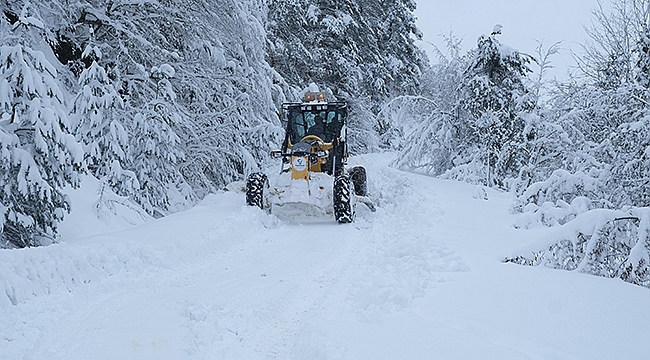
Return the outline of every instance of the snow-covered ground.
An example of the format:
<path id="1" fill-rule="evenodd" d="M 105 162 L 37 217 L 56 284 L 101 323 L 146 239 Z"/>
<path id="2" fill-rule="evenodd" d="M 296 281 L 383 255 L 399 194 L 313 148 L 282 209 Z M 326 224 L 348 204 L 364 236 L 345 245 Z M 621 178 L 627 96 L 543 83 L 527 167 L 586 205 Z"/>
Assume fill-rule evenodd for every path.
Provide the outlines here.
<path id="1" fill-rule="evenodd" d="M 74 213 L 63 227 L 63 243 L 47 247 L 0 251 L 0 359 L 471 359 L 648 359 L 650 331 L 650 290 L 619 281 L 559 270 L 502 263 L 503 258 L 549 233 L 548 229 L 518 230 L 512 226 L 515 220 L 508 212 L 511 196 L 489 191 L 487 200 L 478 199 L 474 186 L 401 172 L 389 167 L 390 155 L 367 155 L 353 160 L 368 167 L 370 189 L 379 207 L 374 214 L 360 207 L 356 223 L 338 226 L 333 220 L 299 224 L 244 206 L 244 194 L 227 191 L 210 196 L 193 209 L 129 228 L 113 222 L 110 226 L 124 230 L 107 233 L 91 219 Z M 126 222 L 138 223 L 137 215 Z"/>

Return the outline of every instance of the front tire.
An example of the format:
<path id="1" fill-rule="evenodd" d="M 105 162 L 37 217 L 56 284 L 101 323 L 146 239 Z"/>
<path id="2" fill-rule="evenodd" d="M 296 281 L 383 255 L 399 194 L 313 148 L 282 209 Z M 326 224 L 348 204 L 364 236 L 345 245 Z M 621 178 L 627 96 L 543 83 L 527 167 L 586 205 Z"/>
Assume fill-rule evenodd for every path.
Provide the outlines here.
<path id="1" fill-rule="evenodd" d="M 333 186 L 333 203 L 335 218 L 338 223 L 351 223 L 353 220 L 353 209 L 351 203 L 351 198 L 350 179 L 348 175 L 340 175 L 335 178 Z"/>
<path id="2" fill-rule="evenodd" d="M 266 209 L 270 209 L 270 205 L 268 199 L 268 194 L 269 184 L 268 179 L 266 175 L 262 173 L 253 173 L 249 175 L 246 184 L 246 204 L 250 206 L 254 206 L 264 210 Z"/>

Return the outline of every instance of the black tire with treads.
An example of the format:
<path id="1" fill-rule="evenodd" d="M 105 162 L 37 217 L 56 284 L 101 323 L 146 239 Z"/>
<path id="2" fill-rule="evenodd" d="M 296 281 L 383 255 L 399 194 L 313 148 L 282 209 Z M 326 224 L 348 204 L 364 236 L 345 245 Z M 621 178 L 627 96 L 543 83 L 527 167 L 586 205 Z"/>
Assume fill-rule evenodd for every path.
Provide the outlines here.
<path id="1" fill-rule="evenodd" d="M 249 175 L 246 184 L 246 205 L 258 207 L 261 209 L 265 209 L 265 192 L 268 188 L 268 179 L 266 175 L 262 173 L 253 173 Z"/>
<path id="2" fill-rule="evenodd" d="M 335 178 L 333 188 L 333 204 L 335 217 L 338 223 L 352 223 L 354 214 L 351 203 L 351 186 L 350 177 L 347 175 L 340 175 Z"/>

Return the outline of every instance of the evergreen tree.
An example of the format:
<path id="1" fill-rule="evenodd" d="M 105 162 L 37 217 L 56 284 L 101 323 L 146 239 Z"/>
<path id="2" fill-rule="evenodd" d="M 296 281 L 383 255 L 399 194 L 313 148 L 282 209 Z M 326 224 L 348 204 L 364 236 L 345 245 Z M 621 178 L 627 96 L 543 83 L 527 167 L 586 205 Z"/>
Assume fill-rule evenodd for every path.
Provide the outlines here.
<path id="1" fill-rule="evenodd" d="M 123 114 L 119 110 L 124 107 L 123 102 L 113 85 L 106 72 L 98 63 L 103 55 L 98 46 L 88 45 L 82 55 L 85 62 L 90 62 L 90 66 L 81 72 L 78 82 L 82 86 L 72 104 L 71 114 L 73 129 L 77 139 L 84 147 L 87 167 L 94 176 L 104 181 L 119 193 L 126 194 L 131 194 L 137 185 L 132 172 L 123 169 L 128 160 L 128 135 L 121 121 Z"/>
<path id="2" fill-rule="evenodd" d="M 311 68 L 315 65 L 312 52 L 315 45 L 313 40 L 314 34 L 312 33 L 318 21 L 319 10 L 316 6 L 307 0 L 288 0 L 284 1 L 270 0 L 268 4 L 268 15 L 266 23 L 266 30 L 268 34 L 266 55 L 268 63 L 289 83 L 296 87 L 303 87 L 312 82 Z"/>
<path id="3" fill-rule="evenodd" d="M 267 25 L 268 41 L 267 55 L 270 64 L 291 84 L 300 89 L 313 82 L 333 90 L 334 94 L 350 100 L 368 96 L 372 100 L 371 108 L 377 110 L 382 102 L 393 96 L 412 93 L 416 90 L 420 73 L 426 62 L 426 57 L 413 41 L 422 36 L 416 27 L 413 13 L 416 4 L 411 0 L 354 1 L 348 0 L 300 0 L 284 1 L 275 0 L 268 2 L 269 13 Z"/>
<path id="4" fill-rule="evenodd" d="M 422 78 L 422 93 L 429 102 L 411 101 L 411 106 L 417 107 L 422 114 L 415 117 L 420 119 L 404 142 L 404 146 L 395 164 L 400 167 L 424 172 L 458 180 L 497 186 L 505 188 L 511 185 L 505 181 L 516 179 L 525 164 L 529 163 L 531 155 L 530 142 L 535 137 L 531 114 L 535 104 L 535 92 L 530 92 L 527 76 L 531 71 L 528 66 L 532 58 L 500 43 L 496 37 L 500 32 L 500 26 L 496 26 L 492 36 L 480 36 L 476 47 L 466 55 L 461 54 L 461 41 L 452 34 L 445 36 L 447 55 L 437 48 L 438 60 Z M 400 117 L 399 123 L 405 120 Z"/>
<path id="5" fill-rule="evenodd" d="M 469 141 L 480 145 L 480 153 L 472 154 L 473 162 L 480 156 L 487 171 L 486 182 L 488 186 L 496 185 L 504 187 L 503 179 L 516 177 L 521 166 L 525 160 L 521 158 L 520 146 L 524 140 L 522 135 L 525 125 L 522 113 L 532 110 L 533 106 L 524 78 L 531 72 L 528 66 L 531 58 L 521 54 L 516 50 L 503 45 L 495 37 L 502 32 L 498 24 L 491 36 L 482 36 L 478 39 L 477 48 L 472 51 L 469 67 L 463 76 L 461 106 L 470 113 L 467 126 L 472 130 Z"/>
<path id="6" fill-rule="evenodd" d="M 172 209 L 179 209 L 180 198 L 185 198 L 185 206 L 190 205 L 191 201 L 242 177 L 268 159 L 268 151 L 275 142 L 263 136 L 277 137 L 280 130 L 274 106 L 283 96 L 282 81 L 264 61 L 265 32 L 262 25 L 265 9 L 258 0 L 232 1 L 196 0 L 181 4 L 173 2 L 147 2 L 142 4 L 119 1 L 107 3 L 78 3 L 77 10 L 80 14 L 76 29 L 92 28 L 95 44 L 102 49 L 102 58 L 98 61 L 123 101 L 124 108 L 113 109 L 123 120 L 117 119 L 127 130 L 130 150 L 127 154 L 127 165 L 117 173 L 126 174 L 130 171 L 138 175 L 138 185 L 150 184 L 149 179 L 139 177 L 149 173 L 136 167 L 145 164 L 130 157 L 146 151 L 137 147 L 145 143 L 135 138 L 153 130 L 165 132 L 156 136 L 161 141 L 171 136 L 177 143 L 159 150 L 167 149 L 175 154 L 158 158 L 169 162 L 160 168 L 173 168 L 183 176 L 183 182 L 175 175 L 163 179 L 175 182 L 159 186 L 170 191 L 167 197 L 174 198 Z M 148 70 L 168 63 L 175 71 L 175 76 L 162 82 L 152 79 Z M 146 191 L 138 194 L 114 187 L 117 192 L 151 205 L 160 199 L 145 199 Z M 77 31 L 75 42 L 83 44 L 89 41 L 88 31 Z M 163 86 L 178 96 L 174 99 L 161 97 Z M 163 122 L 164 126 L 142 125 L 148 121 Z M 173 189 L 182 186 L 183 196 Z"/>
<path id="7" fill-rule="evenodd" d="M 310 83 L 317 83 L 334 90 L 335 95 L 348 94 L 356 94 L 360 93 L 362 75 L 358 68 L 361 61 L 359 43 L 360 34 L 365 30 L 365 24 L 361 22 L 360 8 L 357 2 L 349 0 L 307 0 L 305 1 L 270 1 L 267 30 L 269 34 L 269 61 L 275 69 L 293 85 L 299 88 L 304 88 Z"/>
<path id="8" fill-rule="evenodd" d="M 133 144 L 132 162 L 128 165 L 135 171 L 140 182 L 140 187 L 133 195 L 138 203 L 150 214 L 156 217 L 160 217 L 166 215 L 170 209 L 175 210 L 172 203 L 173 195 L 177 193 L 184 197 L 190 197 L 192 193 L 182 193 L 177 190 L 185 188 L 177 166 L 183 161 L 184 154 L 180 146 L 180 139 L 173 129 L 181 120 L 175 105 L 176 96 L 169 80 L 175 75 L 175 71 L 168 63 L 158 67 L 153 67 L 151 71 L 151 81 L 156 84 L 156 97 L 135 113 L 134 129 L 131 135 Z"/>
<path id="9" fill-rule="evenodd" d="M 640 36 L 638 44 L 638 58 L 636 66 L 637 70 L 636 80 L 646 91 L 650 89 L 650 24 L 647 24 L 643 32 Z M 648 95 L 644 98 L 650 98 Z M 650 22 L 650 18 L 648 21 Z"/>
<path id="10" fill-rule="evenodd" d="M 0 133 L 2 165 L 0 165 L 0 180 L 2 184 L 0 195 L 0 209 L 2 213 L 2 237 L 4 241 L 19 247 L 34 246 L 55 241 L 57 222 L 63 220 L 64 212 L 70 210 L 70 205 L 60 190 L 67 184 L 76 185 L 78 181 L 77 175 L 82 165 L 83 151 L 70 133 L 64 97 L 56 79 L 57 71 L 42 52 L 32 49 L 34 45 L 42 45 L 43 23 L 30 3 L 26 2 L 12 27 L 6 21 L 0 21 L 0 31 L 2 42 L 0 49 Z"/>
<path id="11" fill-rule="evenodd" d="M 423 70 L 428 64 L 427 58 L 415 44 L 415 39 L 422 39 L 422 34 L 416 26 L 416 20 L 413 14 L 417 6 L 415 0 L 382 0 L 378 1 L 360 1 L 361 14 L 367 26 L 369 31 L 360 33 L 360 42 L 361 66 L 363 73 L 363 87 L 375 101 L 382 102 L 386 99 L 401 95 L 415 95 L 419 90 L 419 80 Z"/>

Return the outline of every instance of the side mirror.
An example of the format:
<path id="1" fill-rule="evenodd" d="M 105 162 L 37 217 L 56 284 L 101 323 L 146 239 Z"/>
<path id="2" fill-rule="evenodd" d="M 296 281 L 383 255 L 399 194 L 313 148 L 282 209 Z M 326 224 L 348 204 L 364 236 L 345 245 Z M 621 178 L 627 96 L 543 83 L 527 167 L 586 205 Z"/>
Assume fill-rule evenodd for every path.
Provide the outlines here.
<path id="1" fill-rule="evenodd" d="M 275 150 L 270 152 L 271 157 L 277 159 L 277 158 L 281 158 L 283 156 L 282 151 L 278 150 Z"/>

